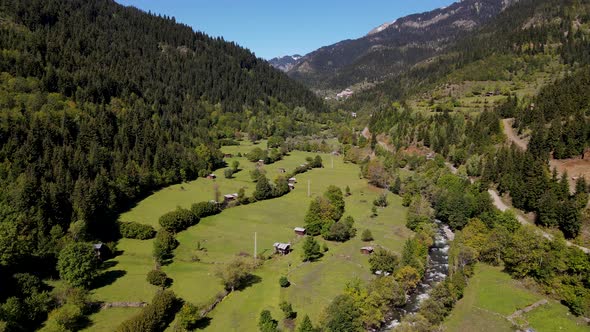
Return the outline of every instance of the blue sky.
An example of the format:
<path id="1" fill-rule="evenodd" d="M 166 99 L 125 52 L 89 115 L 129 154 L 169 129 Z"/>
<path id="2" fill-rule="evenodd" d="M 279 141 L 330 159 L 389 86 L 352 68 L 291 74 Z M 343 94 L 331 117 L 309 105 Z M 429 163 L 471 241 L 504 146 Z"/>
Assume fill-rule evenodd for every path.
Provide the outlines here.
<path id="1" fill-rule="evenodd" d="M 320 47 L 332 44 L 344 39 L 354 39 L 364 35 L 373 28 L 382 24 L 410 14 L 426 11 L 451 4 L 455 0 L 367 0 L 363 1 L 341 0 L 301 0 L 295 1 L 271 0 L 115 0 L 121 4 L 134 6 L 144 10 L 175 17 L 177 21 L 191 26 L 195 29 L 213 36 L 223 36 L 226 40 L 234 41 L 256 53 L 260 57 L 268 59 L 280 55 L 305 54 Z"/>

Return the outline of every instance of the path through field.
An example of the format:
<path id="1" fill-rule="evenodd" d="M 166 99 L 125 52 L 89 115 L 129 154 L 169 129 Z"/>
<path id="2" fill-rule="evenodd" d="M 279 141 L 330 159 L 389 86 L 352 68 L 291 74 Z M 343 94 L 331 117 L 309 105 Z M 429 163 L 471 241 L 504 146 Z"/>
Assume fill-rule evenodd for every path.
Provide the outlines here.
<path id="1" fill-rule="evenodd" d="M 524 139 L 520 138 L 512 126 L 514 122 L 514 118 L 509 118 L 507 119 L 503 119 L 502 121 L 505 135 L 506 135 L 509 140 L 517 145 L 520 149 L 525 150 L 527 149 L 528 143 L 528 139 Z"/>

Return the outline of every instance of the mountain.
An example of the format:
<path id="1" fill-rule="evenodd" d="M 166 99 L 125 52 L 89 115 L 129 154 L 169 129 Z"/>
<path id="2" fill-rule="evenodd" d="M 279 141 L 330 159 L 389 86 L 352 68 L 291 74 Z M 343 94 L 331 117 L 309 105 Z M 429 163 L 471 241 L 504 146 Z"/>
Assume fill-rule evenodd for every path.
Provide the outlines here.
<path id="1" fill-rule="evenodd" d="M 118 212 L 154 190 L 166 185 L 194 179 L 224 165 L 219 146 L 234 143 L 245 132 L 253 139 L 318 132 L 315 121 L 326 109 L 322 101 L 303 86 L 238 45 L 195 31 L 171 18 L 149 14 L 134 8 L 122 6 L 111 0 L 5 0 L 0 2 L 0 149 L 0 280 L 3 285 L 15 284 L 11 274 L 33 271 L 37 279 L 56 275 L 56 258 L 62 247 L 74 241 L 107 241 L 118 237 L 116 218 Z M 53 305 L 48 295 L 29 302 L 23 291 L 11 286 L 0 290 L 0 302 L 10 297 L 23 314 L 8 315 L 6 307 L 0 307 L 0 325 L 11 331 L 31 331 L 37 329 Z"/>
<path id="2" fill-rule="evenodd" d="M 315 89 L 321 90 L 330 89 L 340 90 L 357 83 L 368 82 L 379 82 L 429 57 L 448 46 L 450 42 L 490 20 L 518 0 L 464 0 L 443 8 L 424 13 L 407 16 L 390 23 L 386 23 L 374 29 L 361 39 L 345 40 L 335 44 L 321 48 L 304 56 L 289 70 L 288 75 Z"/>
<path id="3" fill-rule="evenodd" d="M 297 54 L 297 55 L 277 57 L 274 58 L 268 61 L 273 67 L 280 70 L 284 72 L 287 72 L 292 69 L 294 65 L 298 60 L 302 58 L 302 56 Z"/>

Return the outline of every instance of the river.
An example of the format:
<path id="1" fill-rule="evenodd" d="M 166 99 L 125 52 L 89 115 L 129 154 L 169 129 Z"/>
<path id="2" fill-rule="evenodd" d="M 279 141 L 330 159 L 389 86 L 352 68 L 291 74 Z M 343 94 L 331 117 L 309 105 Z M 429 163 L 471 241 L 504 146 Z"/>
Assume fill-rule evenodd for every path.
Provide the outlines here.
<path id="1" fill-rule="evenodd" d="M 381 331 L 394 331 L 396 326 L 400 324 L 400 319 L 407 314 L 415 313 L 419 310 L 421 302 L 429 297 L 428 292 L 438 283 L 444 280 L 448 275 L 448 253 L 450 246 L 448 241 L 452 240 L 453 235 L 449 228 L 436 219 L 437 228 L 437 232 L 435 236 L 434 244 L 429 250 L 428 263 L 424 278 L 414 291 L 408 295 L 406 306 L 400 308 L 396 308 L 394 313 L 388 320 Z"/>

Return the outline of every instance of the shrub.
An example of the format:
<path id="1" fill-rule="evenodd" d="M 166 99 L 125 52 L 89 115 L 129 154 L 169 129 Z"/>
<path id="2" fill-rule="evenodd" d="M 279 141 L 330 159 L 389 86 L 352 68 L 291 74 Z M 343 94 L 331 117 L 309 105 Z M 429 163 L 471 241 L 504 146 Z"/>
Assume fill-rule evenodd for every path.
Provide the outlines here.
<path id="1" fill-rule="evenodd" d="M 169 286 L 171 281 L 166 274 L 166 273 L 160 270 L 151 270 L 147 275 L 147 281 L 151 284 L 158 287 L 165 288 Z"/>
<path id="2" fill-rule="evenodd" d="M 157 293 L 154 297 L 151 304 L 143 308 L 141 312 L 133 317 L 125 321 L 117 328 L 117 332 L 129 332 L 152 331 L 164 331 L 170 322 L 174 319 L 175 315 L 179 308 L 180 301 L 172 291 L 166 290 Z"/>
<path id="3" fill-rule="evenodd" d="M 365 229 L 362 233 L 361 235 L 361 239 L 362 241 L 367 242 L 372 241 L 374 239 L 370 230 L 369 229 Z"/>
<path id="4" fill-rule="evenodd" d="M 377 250 L 371 255 L 369 259 L 370 269 L 373 274 L 377 271 L 380 271 L 392 273 L 397 267 L 399 263 L 399 258 L 395 253 L 388 251 L 382 248 L 377 248 Z"/>
<path id="5" fill-rule="evenodd" d="M 235 170 L 231 168 L 227 168 L 224 170 L 224 174 L 225 178 L 229 179 L 233 178 L 233 175 L 235 171 L 233 171 Z"/>
<path id="6" fill-rule="evenodd" d="M 279 306 L 280 308 L 283 312 L 285 319 L 292 319 L 296 317 L 296 312 L 294 312 L 292 307 L 291 303 L 284 301 L 282 302 L 281 302 Z"/>
<path id="7" fill-rule="evenodd" d="M 198 322 L 203 318 L 200 312 L 200 308 L 190 303 L 185 302 L 179 312 L 178 317 L 178 324 L 184 332 L 184 330 L 190 331 L 195 329 Z"/>
<path id="8" fill-rule="evenodd" d="M 178 242 L 175 238 L 173 234 L 163 229 L 158 232 L 154 241 L 153 247 L 153 254 L 155 259 L 158 263 L 162 263 L 165 260 L 171 257 L 173 250 L 178 246 Z"/>
<path id="9" fill-rule="evenodd" d="M 199 222 L 199 218 L 188 209 L 178 208 L 177 210 L 169 212 L 165 214 L 160 217 L 159 222 L 162 228 L 170 232 L 176 233 L 196 224 Z"/>
<path id="10" fill-rule="evenodd" d="M 279 280 L 280 287 L 285 288 L 289 287 L 290 286 L 290 282 L 286 276 L 281 276 Z"/>
<path id="11" fill-rule="evenodd" d="M 119 222 L 119 229 L 120 233 L 123 238 L 145 240 L 154 238 L 156 233 L 155 229 L 151 226 L 142 224 L 135 222 Z"/>
<path id="12" fill-rule="evenodd" d="M 354 224 L 354 220 L 350 215 L 343 220 L 339 222 L 332 224 L 328 232 L 324 236 L 325 239 L 331 241 L 345 242 L 356 235 L 356 230 L 353 226 Z"/>
<path id="13" fill-rule="evenodd" d="M 386 193 L 381 193 L 378 198 L 373 201 L 373 205 L 375 206 L 382 207 L 386 207 L 388 206 L 387 195 Z"/>
<path id="14" fill-rule="evenodd" d="M 269 310 L 263 310 L 260 314 L 260 316 L 258 324 L 259 330 L 262 332 L 273 332 L 278 331 L 278 322 L 272 318 L 272 316 Z"/>
<path id="15" fill-rule="evenodd" d="M 218 204 L 217 204 L 213 202 L 207 202 L 206 201 L 202 202 L 196 203 L 191 206 L 191 212 L 198 218 L 204 218 L 208 216 L 215 215 L 221 212 L 220 208 L 219 208 Z"/>
<path id="16" fill-rule="evenodd" d="M 73 304 L 66 304 L 52 311 L 49 316 L 46 326 L 42 331 L 77 331 L 83 328 L 84 319 L 85 317 L 82 312 L 81 308 Z"/>

